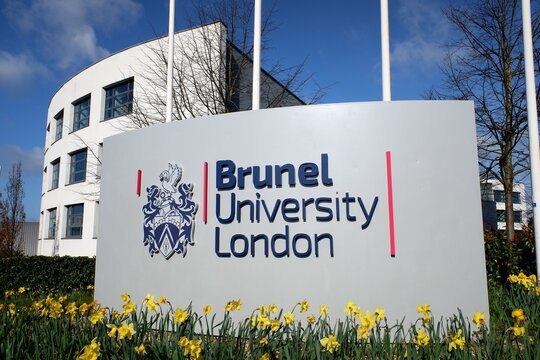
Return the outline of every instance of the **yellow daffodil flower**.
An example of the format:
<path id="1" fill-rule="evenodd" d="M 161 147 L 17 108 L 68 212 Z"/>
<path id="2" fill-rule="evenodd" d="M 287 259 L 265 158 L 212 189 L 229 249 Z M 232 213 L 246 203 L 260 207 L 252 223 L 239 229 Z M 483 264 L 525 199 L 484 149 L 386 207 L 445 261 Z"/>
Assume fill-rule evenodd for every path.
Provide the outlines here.
<path id="1" fill-rule="evenodd" d="M 485 313 L 480 312 L 476 312 L 473 314 L 472 321 L 477 327 L 481 327 L 485 325 L 485 321 L 486 317 Z"/>
<path id="2" fill-rule="evenodd" d="M 336 337 L 334 335 L 330 334 L 329 336 L 324 338 L 320 340 L 320 343 L 323 348 L 323 350 L 332 354 L 338 350 L 340 346 L 339 342 L 338 342 Z"/>
<path id="3" fill-rule="evenodd" d="M 290 325 L 294 322 L 295 316 L 290 312 L 286 312 L 284 315 L 284 320 L 285 324 Z"/>
<path id="4" fill-rule="evenodd" d="M 259 360 L 270 360 L 270 355 L 267 353 L 266 353 L 262 355 Z"/>
<path id="5" fill-rule="evenodd" d="M 211 309 L 212 309 L 210 305 L 207 305 L 203 307 L 203 311 L 204 315 L 208 315 L 211 311 Z"/>
<path id="6" fill-rule="evenodd" d="M 424 347 L 428 345 L 430 340 L 429 336 L 425 330 L 421 328 L 418 332 L 416 338 L 416 345 Z"/>
<path id="7" fill-rule="evenodd" d="M 465 340 L 463 336 L 462 335 L 462 331 L 460 328 L 457 333 L 453 336 L 448 348 L 449 351 L 452 351 L 458 348 L 462 350 L 463 349 L 465 344 Z"/>
<path id="8" fill-rule="evenodd" d="M 262 338 L 259 342 L 260 345 L 264 346 L 268 344 L 268 339 L 266 338 Z"/>
<path id="9" fill-rule="evenodd" d="M 130 295 L 126 293 L 123 293 L 121 296 L 121 300 L 124 302 L 128 302 L 130 299 Z"/>
<path id="10" fill-rule="evenodd" d="M 328 306 L 325 304 L 324 304 L 320 306 L 320 315 L 323 316 L 327 316 L 328 312 Z"/>
<path id="11" fill-rule="evenodd" d="M 135 312 L 136 310 L 136 303 L 132 301 L 128 301 L 128 302 L 124 304 L 122 308 L 123 310 L 123 314 L 130 314 Z"/>
<path id="12" fill-rule="evenodd" d="M 166 298 L 162 296 L 161 295 L 158 299 L 158 303 L 161 304 L 168 302 L 167 298 Z"/>
<path id="13" fill-rule="evenodd" d="M 201 359 L 202 347 L 201 349 L 202 340 L 190 340 L 188 344 L 184 347 L 184 356 L 188 356 L 191 358 L 189 359 L 197 360 Z"/>
<path id="14" fill-rule="evenodd" d="M 149 310 L 153 311 L 157 311 L 158 306 L 156 302 L 155 301 L 154 296 L 147 294 L 147 295 L 144 301 L 143 300 L 143 305 L 145 305 Z"/>
<path id="15" fill-rule="evenodd" d="M 275 332 L 276 331 L 278 331 L 281 325 L 281 322 L 277 319 L 272 319 L 274 320 L 270 320 L 270 329 Z"/>
<path id="16" fill-rule="evenodd" d="M 189 342 L 189 339 L 186 337 L 184 336 L 179 339 L 178 345 L 183 348 L 187 346 Z"/>
<path id="17" fill-rule="evenodd" d="M 83 350 L 82 354 L 77 357 L 77 360 L 96 360 L 100 354 L 100 344 L 97 340 L 97 338 L 94 338 L 89 345 L 85 346 Z"/>
<path id="18" fill-rule="evenodd" d="M 108 337 L 115 338 L 116 338 L 117 333 L 118 331 L 118 327 L 116 325 L 112 324 L 106 324 L 107 328 L 109 328 L 109 331 L 107 333 Z"/>
<path id="19" fill-rule="evenodd" d="M 273 313 L 274 313 L 278 311 L 278 307 L 274 304 L 271 304 L 269 308 L 270 312 Z"/>
<path id="20" fill-rule="evenodd" d="M 19 287 L 18 292 L 20 294 L 24 293 L 26 290 L 26 288 L 24 287 Z"/>
<path id="21" fill-rule="evenodd" d="M 315 316 L 312 314 L 307 316 L 307 320 L 308 324 L 312 325 L 315 324 L 316 320 Z"/>
<path id="22" fill-rule="evenodd" d="M 376 320 L 379 321 L 380 321 L 384 320 L 385 316 L 385 310 L 377 307 L 375 311 L 374 312 L 375 317 L 376 315 Z"/>
<path id="23" fill-rule="evenodd" d="M 184 323 L 188 317 L 188 313 L 184 310 L 179 308 L 177 308 L 174 313 L 173 316 L 174 321 L 178 322 L 179 323 Z"/>
<path id="24" fill-rule="evenodd" d="M 135 346 L 134 348 L 137 354 L 141 355 L 145 355 L 146 353 L 145 347 L 144 344 L 140 344 L 139 346 Z"/>
<path id="25" fill-rule="evenodd" d="M 307 312 L 309 309 L 309 302 L 308 304 L 307 300 L 304 300 L 299 303 L 300 307 L 300 312 Z"/>
<path id="26" fill-rule="evenodd" d="M 515 336 L 524 336 L 525 334 L 525 328 L 523 326 L 519 326 L 515 325 L 512 329 L 513 329 L 514 335 Z"/>
<path id="27" fill-rule="evenodd" d="M 523 309 L 519 308 L 514 310 L 513 310 L 511 315 L 515 320 L 517 323 L 522 322 L 526 320 L 526 315 L 525 317 Z"/>
<path id="28" fill-rule="evenodd" d="M 117 330 L 118 335 L 118 339 L 121 339 L 126 338 L 131 339 L 131 338 L 135 333 L 134 327 L 133 323 L 128 324 L 122 324 Z"/>

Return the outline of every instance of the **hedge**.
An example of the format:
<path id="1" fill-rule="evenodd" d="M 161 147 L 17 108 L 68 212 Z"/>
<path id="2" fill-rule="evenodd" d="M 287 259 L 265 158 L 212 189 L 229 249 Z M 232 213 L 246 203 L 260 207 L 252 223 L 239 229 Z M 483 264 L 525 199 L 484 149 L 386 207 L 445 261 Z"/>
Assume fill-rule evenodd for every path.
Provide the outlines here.
<path id="1" fill-rule="evenodd" d="M 95 262 L 95 258 L 81 257 L 61 257 L 32 256 L 28 257 L 17 257 L 0 259 L 0 294 L 2 294 L 7 290 L 18 289 L 23 286 L 32 292 L 55 293 L 67 293 L 77 289 L 81 289 L 94 284 Z"/>

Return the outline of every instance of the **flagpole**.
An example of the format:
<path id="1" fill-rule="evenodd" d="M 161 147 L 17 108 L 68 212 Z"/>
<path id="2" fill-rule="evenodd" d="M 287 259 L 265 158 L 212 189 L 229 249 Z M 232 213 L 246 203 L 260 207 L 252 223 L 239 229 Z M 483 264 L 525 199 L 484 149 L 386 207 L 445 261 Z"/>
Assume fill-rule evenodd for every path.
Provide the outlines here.
<path id="1" fill-rule="evenodd" d="M 530 161 L 531 184 L 532 190 L 534 227 L 535 237 L 536 266 L 537 278 L 540 278 L 540 176 L 540 153 L 539 134 L 537 112 L 536 91 L 533 54 L 532 37 L 531 12 L 530 0 L 522 0 L 522 14 L 523 34 L 525 69 L 528 126 Z"/>
<path id="2" fill-rule="evenodd" d="M 174 31 L 175 9 L 175 0 L 170 0 L 169 17 L 168 49 L 167 76 L 167 87 L 166 110 L 166 115 L 165 122 L 171 122 L 172 118 L 172 101 L 173 79 L 173 73 L 174 51 Z"/>
<path id="3" fill-rule="evenodd" d="M 388 3 L 388 0 L 380 0 L 381 18 L 381 39 L 382 61 L 382 79 L 383 101 L 391 101 L 391 90 L 390 67 L 389 35 Z"/>
<path id="4" fill-rule="evenodd" d="M 261 0 L 255 0 L 254 13 L 254 39 L 253 62 L 253 69 L 252 92 L 252 110 L 259 110 L 260 106 L 260 64 L 261 42 Z"/>

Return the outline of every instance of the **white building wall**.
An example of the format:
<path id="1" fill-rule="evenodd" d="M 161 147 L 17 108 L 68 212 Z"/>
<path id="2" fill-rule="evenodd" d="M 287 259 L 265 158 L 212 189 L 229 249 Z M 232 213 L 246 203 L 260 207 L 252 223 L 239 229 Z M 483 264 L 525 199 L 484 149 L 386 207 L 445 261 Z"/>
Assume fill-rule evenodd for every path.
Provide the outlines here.
<path id="1" fill-rule="evenodd" d="M 161 89 L 152 83 L 152 79 L 165 75 L 162 70 L 157 69 L 157 64 L 165 66 L 158 54 L 167 54 L 167 38 L 160 38 L 118 52 L 86 68 L 67 81 L 52 98 L 48 108 L 39 234 L 37 250 L 38 255 L 48 255 L 95 256 L 96 252 L 99 213 L 100 161 L 103 139 L 117 133 L 137 128 L 126 115 L 104 121 L 106 87 L 130 78 L 134 80 L 133 97 L 152 118 L 150 123 L 164 120 L 165 104 L 156 108 L 144 106 L 149 94 L 152 102 L 162 102 L 166 97 L 165 88 Z M 179 77 L 204 94 L 215 95 L 217 81 L 225 81 L 226 26 L 219 22 L 181 32 L 175 33 L 175 63 L 178 70 L 175 81 L 180 81 Z M 81 238 L 66 238 L 67 205 L 84 204 L 82 234 Z M 70 153 L 87 148 L 87 165 L 85 182 L 70 184 Z M 90 99 L 89 126 L 73 132 L 74 108 L 73 103 L 89 95 Z M 193 110 L 192 117 L 224 112 L 216 101 L 204 105 L 200 104 L 200 93 L 190 92 L 187 97 Z M 281 84 L 263 72 L 262 78 L 263 92 L 276 92 Z M 59 187 L 51 190 L 53 174 L 51 163 L 60 158 Z M 48 238 L 50 221 L 49 209 L 57 208 L 56 225 L 56 237 Z M 61 140 L 55 141 L 56 129 L 56 115 L 63 111 L 63 131 Z M 287 93 L 283 101 L 283 106 L 304 104 L 295 95 Z M 197 65 L 193 58 L 199 58 L 211 67 L 212 71 Z M 202 47 L 197 42 L 205 42 Z"/>
<path id="2" fill-rule="evenodd" d="M 101 144 L 104 138 L 130 129 L 126 124 L 130 121 L 124 116 L 104 121 L 105 100 L 106 94 L 105 87 L 129 78 L 134 78 L 133 98 L 140 97 L 145 88 L 150 86 L 139 75 L 145 71 L 149 71 L 148 65 L 142 62 L 156 56 L 151 47 L 162 46 L 166 49 L 166 37 L 129 48 L 108 57 L 83 70 L 65 83 L 52 98 L 48 108 L 45 148 L 38 250 L 38 255 L 47 255 L 96 256 L 97 218 L 99 211 L 99 181 Z M 87 160 L 86 181 L 69 185 L 70 167 L 70 154 L 87 147 Z M 82 236 L 78 238 L 66 238 L 67 205 L 84 204 Z M 90 105 L 89 126 L 73 132 L 74 108 L 73 103 L 90 94 Z M 177 44 L 190 39 L 200 37 L 201 27 L 175 34 Z M 49 210 L 53 208 L 57 208 L 56 238 L 49 238 Z M 59 187 L 51 190 L 52 178 L 52 162 L 60 158 Z M 63 131 L 62 138 L 55 142 L 56 126 L 55 116 L 63 109 Z M 213 33 L 223 34 L 221 22 L 206 26 L 216 28 Z"/>

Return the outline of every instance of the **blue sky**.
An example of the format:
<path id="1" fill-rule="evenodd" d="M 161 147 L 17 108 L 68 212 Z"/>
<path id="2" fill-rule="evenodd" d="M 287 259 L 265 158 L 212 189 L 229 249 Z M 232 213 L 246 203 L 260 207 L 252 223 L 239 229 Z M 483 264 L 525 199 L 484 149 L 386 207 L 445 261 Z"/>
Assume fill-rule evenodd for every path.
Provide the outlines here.
<path id="1" fill-rule="evenodd" d="M 166 33 L 168 28 L 168 0 L 141 1 L 135 0 L 3 0 L 0 4 L 0 126 L 0 189 L 4 188 L 7 176 L 12 163 L 22 160 L 26 195 L 24 202 L 28 220 L 38 221 L 39 215 L 43 151 L 48 103 L 56 90 L 75 73 L 103 57 L 132 45 Z M 320 0 L 299 0 L 295 1 L 275 0 L 276 5 L 274 18 L 279 27 L 269 37 L 271 48 L 262 55 L 268 64 L 278 60 L 285 65 L 298 64 L 307 58 L 306 71 L 322 86 L 331 86 L 322 102 L 378 101 L 382 98 L 380 62 L 379 0 L 356 1 L 344 0 L 331 2 Z M 451 39 L 453 30 L 441 11 L 450 0 L 389 0 L 392 91 L 392 100 L 408 100 L 421 99 L 424 92 L 441 81 L 438 67 L 444 55 L 443 44 Z M 176 30 L 187 27 L 186 16 L 192 9 L 192 1 L 176 0 Z M 263 0 L 263 12 L 274 2 Z"/>

